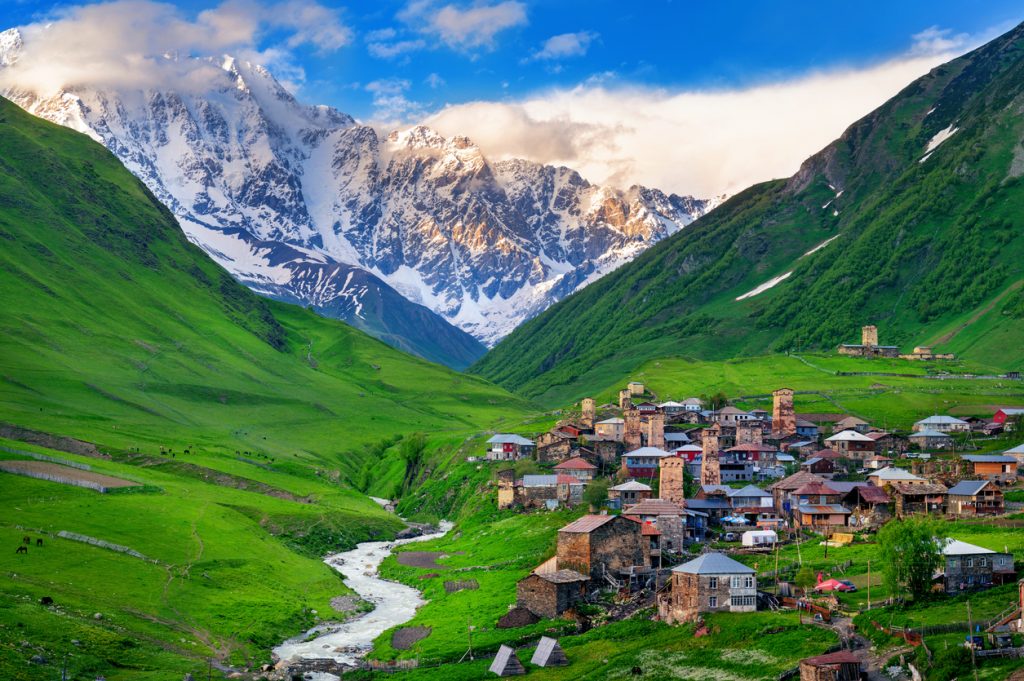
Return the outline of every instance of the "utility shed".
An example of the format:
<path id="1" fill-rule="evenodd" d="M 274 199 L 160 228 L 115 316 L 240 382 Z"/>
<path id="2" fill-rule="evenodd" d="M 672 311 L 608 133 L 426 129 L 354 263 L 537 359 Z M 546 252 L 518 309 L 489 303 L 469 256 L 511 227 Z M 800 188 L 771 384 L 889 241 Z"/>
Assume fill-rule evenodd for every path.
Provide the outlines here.
<path id="1" fill-rule="evenodd" d="M 585 587 L 590 578 L 570 569 L 562 569 L 549 572 L 537 571 L 517 582 L 517 605 L 526 609 L 538 616 L 548 618 L 557 617 L 583 599 Z"/>
<path id="2" fill-rule="evenodd" d="M 799 681 L 859 681 L 861 677 L 860 669 L 861 663 L 854 653 L 846 650 L 804 659 L 800 663 L 799 668 L 800 672 Z"/>
<path id="3" fill-rule="evenodd" d="M 501 677 L 519 675 L 523 675 L 527 672 L 524 667 L 516 655 L 514 649 L 505 645 L 501 645 L 498 652 L 489 669 L 489 671 Z"/>
<path id="4" fill-rule="evenodd" d="M 548 637 L 542 637 L 540 640 L 531 660 L 532 664 L 542 667 L 568 666 L 569 662 L 564 652 L 555 639 Z"/>

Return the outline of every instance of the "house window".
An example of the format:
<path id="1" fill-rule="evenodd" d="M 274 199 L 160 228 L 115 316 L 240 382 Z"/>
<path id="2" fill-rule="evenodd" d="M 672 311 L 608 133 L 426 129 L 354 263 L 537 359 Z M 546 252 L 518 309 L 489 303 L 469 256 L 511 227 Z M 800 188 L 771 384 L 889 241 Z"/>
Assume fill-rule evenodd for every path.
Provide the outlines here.
<path id="1" fill-rule="evenodd" d="M 980 558 L 979 561 L 979 567 L 983 567 L 987 566 L 987 559 L 985 558 Z"/>
<path id="2" fill-rule="evenodd" d="M 740 588 L 742 582 L 741 577 L 737 576 L 732 576 L 730 584 L 731 588 Z"/>
<path id="3" fill-rule="evenodd" d="M 750 576 L 748 576 L 744 578 L 744 587 L 749 589 L 754 587 L 754 578 Z"/>
<path id="4" fill-rule="evenodd" d="M 718 607 L 718 600 L 717 596 L 713 596 L 709 597 L 709 606 L 710 608 L 714 608 Z"/>
<path id="5" fill-rule="evenodd" d="M 950 558 L 949 561 L 949 567 L 952 568 L 957 568 L 958 566 L 958 560 L 955 558 Z"/>
<path id="6" fill-rule="evenodd" d="M 972 568 L 974 566 L 974 562 L 973 558 L 967 558 L 966 561 L 966 565 L 964 565 L 968 568 Z"/>
<path id="7" fill-rule="evenodd" d="M 709 580 L 709 588 L 712 589 L 717 589 L 718 587 L 718 578 L 716 577 L 710 577 Z"/>

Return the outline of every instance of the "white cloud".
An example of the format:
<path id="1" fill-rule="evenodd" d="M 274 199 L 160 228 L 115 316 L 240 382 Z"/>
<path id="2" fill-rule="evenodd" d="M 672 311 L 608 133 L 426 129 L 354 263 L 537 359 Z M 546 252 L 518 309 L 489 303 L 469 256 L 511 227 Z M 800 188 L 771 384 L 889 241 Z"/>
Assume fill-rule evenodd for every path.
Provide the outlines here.
<path id="1" fill-rule="evenodd" d="M 525 3 L 514 0 L 507 0 L 494 4 L 478 3 L 464 8 L 451 4 L 438 8 L 431 0 L 413 0 L 399 15 L 400 19 L 414 26 L 422 33 L 436 37 L 450 48 L 464 50 L 479 48 L 494 48 L 496 34 L 514 27 L 528 23 Z"/>
<path id="2" fill-rule="evenodd" d="M 390 43 L 380 42 L 372 42 L 367 45 L 367 50 L 372 56 L 383 59 L 391 59 L 402 55 L 412 51 L 416 51 L 426 47 L 426 42 L 421 39 L 398 41 Z"/>
<path id="3" fill-rule="evenodd" d="M 531 60 L 554 60 L 585 55 L 593 41 L 597 38 L 598 34 L 587 31 L 559 34 L 549 38 L 542 44 L 541 48 L 531 56 Z"/>
<path id="4" fill-rule="evenodd" d="M 425 112 L 421 104 L 407 99 L 405 94 L 412 85 L 408 80 L 397 78 L 386 78 L 368 83 L 364 89 L 371 94 L 373 99 L 375 124 L 384 127 L 393 127 L 401 124 L 406 121 L 424 116 Z"/>
<path id="5" fill-rule="evenodd" d="M 433 89 L 436 89 L 444 86 L 446 83 L 445 79 L 438 74 L 432 72 L 426 77 L 424 81 L 427 85 Z"/>
<path id="6" fill-rule="evenodd" d="M 954 34 L 952 29 L 943 29 L 937 26 L 932 26 L 912 36 L 913 42 L 911 53 L 917 55 L 928 55 L 945 54 L 962 51 L 971 43 L 971 37 L 965 33 Z"/>
<path id="7" fill-rule="evenodd" d="M 167 55 L 181 57 L 229 54 L 263 64 L 274 71 L 285 81 L 301 81 L 304 76 L 290 51 L 305 44 L 321 52 L 335 51 L 349 42 L 352 33 L 342 22 L 338 12 L 311 0 L 286 0 L 269 4 L 248 0 L 228 0 L 191 18 L 173 5 L 149 0 L 116 0 L 61 9 L 48 20 L 22 27 L 25 46 L 15 66 L 0 71 L 0 87 L 19 87 L 47 94 L 69 86 L 145 87 L 172 84 L 177 87 L 203 87 L 212 68 L 207 64 L 188 59 L 167 59 Z M 267 44 L 273 36 L 276 43 Z"/>
<path id="8" fill-rule="evenodd" d="M 492 158 L 518 158 L 570 166 L 592 181 L 620 185 L 640 184 L 703 197 L 736 192 L 760 181 L 792 175 L 803 160 L 839 136 L 848 125 L 877 107 L 917 77 L 980 41 L 960 40 L 954 52 L 920 53 L 922 41 L 941 48 L 933 34 L 917 35 L 914 47 L 901 58 L 867 67 L 835 69 L 740 89 L 703 91 L 675 90 L 613 84 L 613 74 L 589 80 L 574 88 L 544 91 L 516 102 L 473 102 L 445 107 L 424 121 L 445 135 L 468 135 Z"/>

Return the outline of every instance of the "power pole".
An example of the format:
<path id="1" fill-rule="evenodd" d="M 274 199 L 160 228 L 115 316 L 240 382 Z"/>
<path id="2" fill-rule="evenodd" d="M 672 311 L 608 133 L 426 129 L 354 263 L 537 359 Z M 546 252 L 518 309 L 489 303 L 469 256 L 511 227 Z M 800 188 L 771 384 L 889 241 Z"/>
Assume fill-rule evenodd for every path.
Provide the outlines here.
<path id="1" fill-rule="evenodd" d="M 824 553 L 824 559 L 827 560 L 828 556 L 829 540 L 830 525 L 827 521 L 825 532 L 825 540 L 824 544 L 825 548 Z"/>
<path id="2" fill-rule="evenodd" d="M 871 562 L 869 559 L 867 562 L 867 573 L 868 577 L 867 584 L 867 609 L 870 610 L 871 608 Z"/>
<path id="3" fill-rule="evenodd" d="M 780 542 L 776 541 L 775 546 L 775 591 L 777 597 L 780 593 L 779 576 L 779 543 Z"/>
<path id="4" fill-rule="evenodd" d="M 970 602 L 967 600 L 967 612 L 969 628 L 969 635 L 968 639 L 971 652 L 971 657 L 974 681 L 978 681 L 978 675 L 976 663 L 973 626 Z"/>

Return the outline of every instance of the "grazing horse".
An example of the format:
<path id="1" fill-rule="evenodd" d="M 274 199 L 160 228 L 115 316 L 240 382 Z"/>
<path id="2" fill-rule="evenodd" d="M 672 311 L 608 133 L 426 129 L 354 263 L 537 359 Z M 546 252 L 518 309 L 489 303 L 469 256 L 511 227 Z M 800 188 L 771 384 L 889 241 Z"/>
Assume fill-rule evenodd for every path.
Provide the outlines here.
<path id="1" fill-rule="evenodd" d="M 36 547 L 42 547 L 44 542 L 43 538 L 37 538 L 36 541 Z"/>
<path id="2" fill-rule="evenodd" d="M 19 545 L 16 550 L 16 554 L 27 554 L 28 552 L 28 547 L 24 545 Z"/>
<path id="3" fill-rule="evenodd" d="M 28 536 L 24 536 L 22 540 L 23 544 L 28 545 L 32 544 L 31 543 L 31 538 Z"/>

